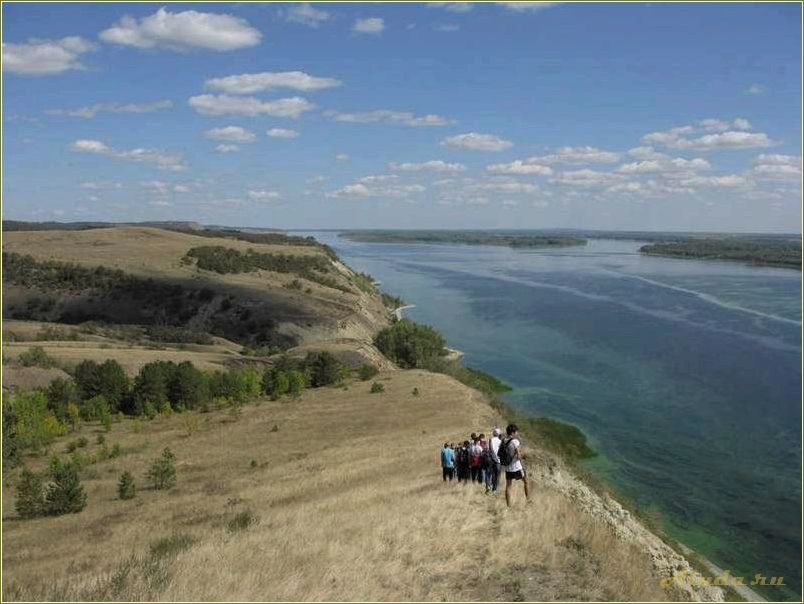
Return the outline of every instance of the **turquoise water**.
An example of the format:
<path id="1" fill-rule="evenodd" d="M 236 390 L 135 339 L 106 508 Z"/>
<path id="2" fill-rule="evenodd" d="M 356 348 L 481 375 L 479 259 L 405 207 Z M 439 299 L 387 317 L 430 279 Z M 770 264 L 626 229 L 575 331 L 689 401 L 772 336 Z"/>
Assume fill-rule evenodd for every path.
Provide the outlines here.
<path id="1" fill-rule="evenodd" d="M 311 233 L 334 247 L 347 263 L 382 280 L 382 288 L 416 305 L 405 314 L 442 330 L 451 345 L 464 351 L 466 364 L 489 371 L 515 387 L 507 400 L 525 410 L 571 422 L 582 428 L 602 457 L 590 465 L 625 496 L 662 512 L 669 532 L 735 575 L 784 576 L 787 588 L 767 588 L 763 594 L 770 599 L 799 599 L 801 581 L 801 273 L 792 270 L 752 267 L 734 263 L 646 257 L 638 254 L 639 241 L 590 240 L 587 247 L 550 250 L 525 250 L 472 246 L 357 243 L 338 238 L 334 233 Z"/>

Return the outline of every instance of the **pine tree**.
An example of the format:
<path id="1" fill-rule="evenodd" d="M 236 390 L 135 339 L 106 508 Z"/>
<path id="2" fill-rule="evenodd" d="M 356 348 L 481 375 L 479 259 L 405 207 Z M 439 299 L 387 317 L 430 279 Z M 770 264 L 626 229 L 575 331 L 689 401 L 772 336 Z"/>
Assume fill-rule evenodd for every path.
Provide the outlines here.
<path id="1" fill-rule="evenodd" d="M 126 500 L 134 498 L 136 494 L 136 485 L 133 477 L 130 472 L 126 471 L 121 475 L 118 484 L 118 495 L 121 500 Z"/>
<path id="2" fill-rule="evenodd" d="M 17 485 L 18 493 L 15 503 L 15 508 L 20 517 L 25 518 L 30 518 L 42 515 L 44 510 L 44 504 L 43 487 L 41 479 L 38 475 L 24 467 Z"/>
<path id="3" fill-rule="evenodd" d="M 86 505 L 87 497 L 78 475 L 78 467 L 73 463 L 66 463 L 55 469 L 53 473 L 53 482 L 48 485 L 45 497 L 45 512 L 50 515 L 58 515 L 81 512 Z"/>
<path id="4" fill-rule="evenodd" d="M 154 460 L 149 469 L 146 476 L 155 489 L 169 489 L 176 485 L 176 479 L 175 456 L 169 448 L 165 448 L 161 458 Z"/>

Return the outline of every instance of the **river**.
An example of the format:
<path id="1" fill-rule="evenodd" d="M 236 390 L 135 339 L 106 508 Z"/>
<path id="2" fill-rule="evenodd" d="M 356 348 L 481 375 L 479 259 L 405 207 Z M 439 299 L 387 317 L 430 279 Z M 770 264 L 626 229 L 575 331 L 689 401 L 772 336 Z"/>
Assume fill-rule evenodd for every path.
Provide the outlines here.
<path id="1" fill-rule="evenodd" d="M 801 273 L 795 270 L 755 267 L 729 262 L 673 259 L 639 255 L 640 241 L 590 240 L 586 247 L 533 250 L 480 246 L 358 243 L 339 238 L 334 232 L 309 232 L 321 241 L 330 244 L 349 265 L 382 281 L 381 288 L 415 305 L 405 315 L 438 328 L 452 346 L 465 352 L 464 363 L 492 373 L 513 386 L 507 401 L 524 410 L 570 422 L 583 429 L 600 456 L 587 464 L 622 496 L 660 513 L 667 532 L 738 576 L 783 576 L 787 586 L 761 590 L 768 599 L 798 599 L 801 589 Z M 483 427 L 467 425 L 467 432 Z"/>

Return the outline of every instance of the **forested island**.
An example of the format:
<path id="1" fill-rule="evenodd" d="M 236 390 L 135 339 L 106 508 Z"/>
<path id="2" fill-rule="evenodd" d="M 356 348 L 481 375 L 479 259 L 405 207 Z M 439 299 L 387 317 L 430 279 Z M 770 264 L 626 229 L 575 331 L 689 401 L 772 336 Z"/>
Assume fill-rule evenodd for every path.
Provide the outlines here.
<path id="1" fill-rule="evenodd" d="M 718 239 L 706 238 L 659 242 L 642 246 L 639 251 L 644 254 L 678 258 L 741 261 L 756 265 L 790 268 L 801 270 L 801 241 L 790 238 L 750 238 L 735 237 Z"/>
<path id="2" fill-rule="evenodd" d="M 339 235 L 352 241 L 371 243 L 407 243 L 452 244 L 503 246 L 517 248 L 565 247 L 572 246 L 586 245 L 587 240 L 580 237 L 565 235 L 525 234 L 513 234 L 497 232 L 475 231 L 347 231 Z"/>

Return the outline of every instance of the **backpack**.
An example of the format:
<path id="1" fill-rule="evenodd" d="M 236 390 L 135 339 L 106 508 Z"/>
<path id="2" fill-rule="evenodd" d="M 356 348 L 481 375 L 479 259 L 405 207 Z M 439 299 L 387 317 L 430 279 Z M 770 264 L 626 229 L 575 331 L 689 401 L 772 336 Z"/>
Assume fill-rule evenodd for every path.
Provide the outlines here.
<path id="1" fill-rule="evenodd" d="M 513 456 L 510 450 L 509 446 L 513 439 L 511 438 L 507 438 L 501 442 L 500 446 L 498 450 L 498 458 L 501 465 L 506 466 L 510 465 L 513 460 Z"/>
<path id="2" fill-rule="evenodd" d="M 458 451 L 458 460 L 460 465 L 465 467 L 469 467 L 469 450 L 463 447 Z"/>

